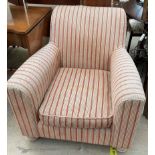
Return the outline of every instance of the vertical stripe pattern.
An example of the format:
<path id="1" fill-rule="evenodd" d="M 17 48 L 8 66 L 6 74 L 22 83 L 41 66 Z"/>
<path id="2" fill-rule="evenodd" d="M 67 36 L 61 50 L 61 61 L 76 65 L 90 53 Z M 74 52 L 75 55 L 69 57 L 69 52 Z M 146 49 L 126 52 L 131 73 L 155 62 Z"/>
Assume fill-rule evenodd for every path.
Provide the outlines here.
<path id="1" fill-rule="evenodd" d="M 86 6 L 56 6 L 53 12 L 51 19 L 50 42 L 36 53 L 23 64 L 8 81 L 8 98 L 18 124 L 23 135 L 30 137 L 43 137 L 50 138 L 95 144 L 106 145 L 110 145 L 117 148 L 126 149 L 131 145 L 134 137 L 136 128 L 143 110 L 145 101 L 145 97 L 139 74 L 131 58 L 124 48 L 125 47 L 126 23 L 126 16 L 124 10 L 119 8 L 90 7 Z"/>
<path id="2" fill-rule="evenodd" d="M 145 97 L 142 85 L 139 74 L 133 61 L 125 49 L 120 49 L 116 51 L 112 54 L 111 61 L 110 71 L 111 75 L 111 94 L 114 114 L 113 115 L 112 135 L 111 140 L 111 145 L 117 148 L 121 148 L 125 149 L 129 148 L 135 134 L 135 132 L 138 122 L 143 111 L 145 101 Z"/>
<path id="3" fill-rule="evenodd" d="M 51 21 L 51 26 L 52 28 L 50 34 L 51 39 L 58 47 L 60 49 L 62 66 L 65 67 L 92 69 L 103 69 L 109 71 L 110 67 L 109 63 L 112 52 L 117 49 L 125 46 L 125 38 L 126 32 L 125 34 L 126 24 L 126 15 L 123 9 L 117 8 L 96 7 L 80 6 L 59 6 L 54 9 L 52 14 Z"/>
<path id="4" fill-rule="evenodd" d="M 8 81 L 7 87 L 8 89 L 8 99 L 14 112 L 16 118 L 20 127 L 22 134 L 26 136 L 32 137 L 36 137 L 40 136 L 38 134 L 37 125 L 39 117 L 38 116 L 38 110 L 46 92 L 49 86 L 57 71 L 60 64 L 60 59 L 59 52 L 56 46 L 51 42 L 50 43 L 41 49 L 26 61 L 12 76 Z"/>
<path id="5" fill-rule="evenodd" d="M 108 71 L 96 70 L 85 69 L 71 68 L 61 68 L 58 74 L 50 86 L 46 94 L 43 102 L 39 110 L 39 115 L 41 122 L 45 125 L 57 127 L 88 128 L 103 128 L 110 127 L 112 122 L 112 110 L 110 93 L 110 74 Z M 103 111 L 101 116 L 100 110 L 102 106 Z M 103 91 L 105 96 L 103 96 Z"/>
<path id="6" fill-rule="evenodd" d="M 40 121 L 38 124 L 38 129 L 40 137 L 55 139 L 61 140 L 65 140 L 79 142 L 94 144 L 105 145 L 110 145 L 109 141 L 110 137 L 110 130 L 109 128 L 103 129 L 105 128 L 99 129 L 94 129 L 74 128 L 61 128 L 49 126 L 48 128 L 45 124 L 44 127 L 44 131 L 45 135 L 44 133 L 43 135 L 42 124 Z M 107 137 L 105 141 L 104 140 L 104 136 L 105 130 L 107 134 L 106 138 Z M 48 133 L 48 132 L 50 132 L 50 137 Z"/>

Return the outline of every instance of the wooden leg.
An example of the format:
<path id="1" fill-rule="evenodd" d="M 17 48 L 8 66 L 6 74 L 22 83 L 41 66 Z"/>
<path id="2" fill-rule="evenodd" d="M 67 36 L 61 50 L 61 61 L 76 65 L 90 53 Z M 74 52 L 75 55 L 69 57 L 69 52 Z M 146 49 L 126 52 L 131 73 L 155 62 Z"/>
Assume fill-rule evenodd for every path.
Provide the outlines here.
<path id="1" fill-rule="evenodd" d="M 118 148 L 117 147 L 117 151 L 121 153 L 125 153 L 127 150 L 128 149 Z"/>
<path id="2" fill-rule="evenodd" d="M 130 32 L 129 40 L 127 50 L 129 52 L 132 39 L 132 32 Z"/>
<path id="3" fill-rule="evenodd" d="M 37 140 L 38 138 L 26 137 L 27 140 L 33 142 Z"/>

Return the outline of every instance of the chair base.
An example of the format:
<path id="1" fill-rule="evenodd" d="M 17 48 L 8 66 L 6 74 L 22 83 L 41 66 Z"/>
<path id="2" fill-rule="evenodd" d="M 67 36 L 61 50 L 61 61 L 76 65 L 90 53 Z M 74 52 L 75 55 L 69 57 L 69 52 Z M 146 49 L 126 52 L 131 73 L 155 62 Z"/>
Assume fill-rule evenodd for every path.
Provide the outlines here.
<path id="1" fill-rule="evenodd" d="M 33 142 L 37 140 L 39 138 L 30 137 L 26 137 L 27 140 L 31 142 Z"/>
<path id="2" fill-rule="evenodd" d="M 121 153 L 125 153 L 127 150 L 128 149 L 121 148 L 117 148 L 117 151 Z"/>

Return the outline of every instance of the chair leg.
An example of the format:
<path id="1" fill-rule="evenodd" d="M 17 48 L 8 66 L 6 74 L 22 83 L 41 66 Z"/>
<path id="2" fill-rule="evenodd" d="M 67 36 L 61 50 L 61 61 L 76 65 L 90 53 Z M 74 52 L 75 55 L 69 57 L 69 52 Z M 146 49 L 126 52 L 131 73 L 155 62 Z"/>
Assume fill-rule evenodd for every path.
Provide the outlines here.
<path id="1" fill-rule="evenodd" d="M 132 32 L 130 32 L 129 40 L 127 50 L 129 52 L 132 39 Z"/>
<path id="2" fill-rule="evenodd" d="M 117 151 L 121 153 L 125 153 L 127 150 L 128 149 L 117 148 Z"/>
<path id="3" fill-rule="evenodd" d="M 28 141 L 33 142 L 37 140 L 38 138 L 26 137 L 25 137 Z"/>

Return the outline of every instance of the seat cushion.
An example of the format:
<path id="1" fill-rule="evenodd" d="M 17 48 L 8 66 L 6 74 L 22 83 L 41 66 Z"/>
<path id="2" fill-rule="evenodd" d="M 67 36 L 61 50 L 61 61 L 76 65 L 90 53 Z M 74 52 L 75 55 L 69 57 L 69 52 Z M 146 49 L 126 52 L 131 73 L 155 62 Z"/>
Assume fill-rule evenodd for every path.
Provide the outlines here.
<path id="1" fill-rule="evenodd" d="M 71 68 L 60 68 L 52 82 L 47 92 L 39 110 L 39 115 L 40 119 L 44 125 L 48 125 L 58 127 L 86 128 L 106 128 L 111 126 L 112 120 L 112 107 L 111 102 L 110 79 L 110 72 L 102 70 L 87 69 Z"/>

